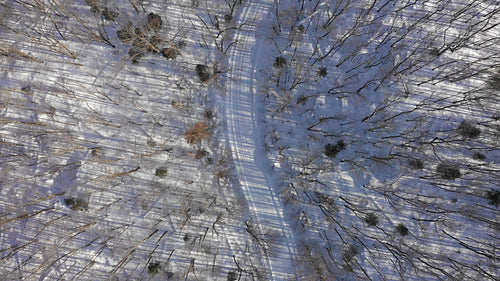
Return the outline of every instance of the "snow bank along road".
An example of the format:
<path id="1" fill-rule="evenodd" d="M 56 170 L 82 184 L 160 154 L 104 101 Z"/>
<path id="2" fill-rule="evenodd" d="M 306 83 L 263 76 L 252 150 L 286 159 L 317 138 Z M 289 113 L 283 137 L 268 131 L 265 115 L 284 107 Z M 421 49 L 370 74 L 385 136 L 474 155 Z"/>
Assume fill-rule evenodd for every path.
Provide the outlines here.
<path id="1" fill-rule="evenodd" d="M 225 102 L 228 136 L 236 166 L 241 186 L 248 204 L 252 218 L 259 224 L 262 230 L 270 230 L 280 235 L 273 245 L 275 250 L 267 259 L 272 280 L 293 280 L 295 276 L 292 263 L 296 252 L 295 240 L 288 224 L 284 219 L 282 205 L 275 191 L 267 184 L 265 175 L 259 167 L 259 156 L 255 154 L 256 147 L 255 142 L 257 125 L 255 119 L 254 96 L 254 86 L 255 58 L 259 44 L 259 39 L 256 39 L 256 30 L 259 20 L 267 15 L 272 7 L 272 1 L 251 1 L 242 11 L 237 23 L 238 25 L 245 22 L 250 25 L 244 25 L 242 29 L 235 32 L 234 39 L 238 42 L 236 47 L 230 50 L 229 60 L 230 74 L 229 72 L 228 94 Z"/>

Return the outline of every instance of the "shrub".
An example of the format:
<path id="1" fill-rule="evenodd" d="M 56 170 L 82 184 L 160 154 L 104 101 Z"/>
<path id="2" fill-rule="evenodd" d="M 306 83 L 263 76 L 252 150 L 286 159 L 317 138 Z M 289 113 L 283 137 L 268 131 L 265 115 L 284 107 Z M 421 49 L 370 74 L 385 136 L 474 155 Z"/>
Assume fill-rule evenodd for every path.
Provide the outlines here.
<path id="1" fill-rule="evenodd" d="M 298 26 L 297 26 L 295 30 L 300 34 L 304 34 L 306 30 L 305 31 L 305 27 L 301 24 Z"/>
<path id="2" fill-rule="evenodd" d="M 317 192 L 314 192 L 316 197 L 317 197 L 319 203 L 328 206 L 332 206 L 332 207 L 336 206 L 334 198 L 333 198 L 329 196 L 316 191 Z"/>
<path id="3" fill-rule="evenodd" d="M 188 107 L 184 102 L 180 101 L 172 100 L 171 103 L 172 106 L 176 107 L 176 108 L 181 110 L 187 107 Z"/>
<path id="4" fill-rule="evenodd" d="M 102 147 L 95 147 L 90 149 L 90 152 L 93 157 L 98 157 L 102 155 L 103 154 L 103 150 Z"/>
<path id="5" fill-rule="evenodd" d="M 500 205 L 500 192 L 499 190 L 495 190 L 491 189 L 493 190 L 487 192 L 487 199 L 489 200 L 488 204 L 493 205 L 497 207 Z"/>
<path id="6" fill-rule="evenodd" d="M 130 27 L 126 27 L 123 29 L 121 29 L 117 31 L 117 36 L 120 41 L 124 42 L 128 42 L 132 40 L 132 39 L 135 35 L 133 31 L 132 31 Z"/>
<path id="7" fill-rule="evenodd" d="M 105 20 L 114 21 L 118 17 L 119 13 L 115 11 L 111 10 L 108 8 L 104 8 L 101 14 L 102 16 Z"/>
<path id="8" fill-rule="evenodd" d="M 147 16 L 147 24 L 152 30 L 156 31 L 160 30 L 162 25 L 162 21 L 161 17 L 157 14 L 150 12 Z"/>
<path id="9" fill-rule="evenodd" d="M 403 236 L 405 236 L 409 234 L 408 228 L 404 225 L 402 224 L 400 224 L 396 226 L 396 229 L 399 234 Z"/>
<path id="10" fill-rule="evenodd" d="M 214 118 L 214 114 L 212 110 L 210 109 L 206 109 L 203 114 L 203 115 L 205 119 L 209 119 L 209 120 Z"/>
<path id="11" fill-rule="evenodd" d="M 160 262 L 156 261 L 154 262 L 150 262 L 148 265 L 148 272 L 153 275 L 157 274 L 159 273 L 161 269 L 161 265 Z"/>
<path id="12" fill-rule="evenodd" d="M 464 120 L 463 120 L 457 128 L 460 135 L 466 138 L 477 138 L 480 134 L 481 133 L 480 129 L 469 123 L 468 121 Z"/>
<path id="13" fill-rule="evenodd" d="M 185 140 L 190 144 L 200 144 L 203 139 L 208 137 L 207 125 L 203 122 L 199 122 L 196 124 L 190 129 L 185 133 Z"/>
<path id="14" fill-rule="evenodd" d="M 472 157 L 474 160 L 478 160 L 482 161 L 486 160 L 486 156 L 483 154 L 478 152 L 474 152 Z"/>
<path id="15" fill-rule="evenodd" d="M 424 164 L 422 160 L 418 159 L 409 159 L 408 162 L 408 166 L 413 169 L 416 170 L 422 170 L 424 168 Z"/>
<path id="16" fill-rule="evenodd" d="M 320 67 L 316 72 L 317 75 L 321 77 L 323 77 L 327 76 L 328 72 L 326 67 Z"/>
<path id="17" fill-rule="evenodd" d="M 433 49 L 429 50 L 429 54 L 432 56 L 436 56 L 436 57 L 441 55 L 442 52 L 437 48 L 431 48 Z"/>
<path id="18" fill-rule="evenodd" d="M 276 57 L 274 61 L 273 66 L 277 68 L 282 68 L 286 66 L 287 65 L 287 61 L 284 57 L 280 56 L 278 57 Z"/>
<path id="19" fill-rule="evenodd" d="M 173 48 L 163 48 L 161 51 L 162 55 L 166 58 L 170 60 L 176 58 L 178 54 L 177 50 Z"/>
<path id="20" fill-rule="evenodd" d="M 134 33 L 137 38 L 145 39 L 146 37 L 145 31 L 141 28 L 140 27 L 136 27 L 134 30 Z"/>
<path id="21" fill-rule="evenodd" d="M 175 47 L 178 49 L 182 49 L 186 47 L 187 45 L 187 44 L 184 40 L 180 40 L 175 43 Z"/>
<path id="22" fill-rule="evenodd" d="M 195 156 L 195 159 L 200 159 L 208 155 L 209 155 L 208 151 L 207 151 L 204 149 L 198 149 Z"/>
<path id="23" fill-rule="evenodd" d="M 147 41 L 143 38 L 138 37 L 134 39 L 132 43 L 132 46 L 137 48 L 138 50 L 142 50 L 147 48 L 149 44 L 148 45 Z"/>
<path id="24" fill-rule="evenodd" d="M 333 158 L 340 152 L 345 149 L 346 146 L 344 141 L 343 140 L 339 140 L 336 144 L 329 144 L 325 145 L 324 149 L 324 153 L 327 157 L 332 158 Z"/>
<path id="25" fill-rule="evenodd" d="M 226 178 L 227 175 L 226 175 L 225 171 L 220 170 L 216 172 L 215 176 L 217 179 L 221 179 Z"/>
<path id="26" fill-rule="evenodd" d="M 96 0 L 85 0 L 86 4 L 90 6 L 92 12 L 94 12 L 94 13 L 99 11 L 100 9 L 98 3 L 98 1 Z"/>
<path id="27" fill-rule="evenodd" d="M 30 85 L 29 85 L 22 87 L 21 90 L 22 91 L 26 93 L 32 94 L 33 93 Z"/>
<path id="28" fill-rule="evenodd" d="M 202 82 L 205 82 L 211 79 L 212 75 L 208 66 L 200 64 L 197 64 L 195 70 L 196 72 Z"/>
<path id="29" fill-rule="evenodd" d="M 305 104 L 307 101 L 308 99 L 309 98 L 303 95 L 299 95 L 297 98 L 297 102 L 295 103 L 300 104 Z"/>
<path id="30" fill-rule="evenodd" d="M 489 87 L 495 90 L 500 90 L 500 69 L 497 69 L 495 73 L 491 76 L 488 82 Z"/>
<path id="31" fill-rule="evenodd" d="M 460 177 L 461 173 L 458 166 L 448 163 L 441 163 L 437 166 L 436 170 L 436 174 L 437 173 L 440 175 L 442 179 L 449 180 L 453 180 Z"/>
<path id="32" fill-rule="evenodd" d="M 158 52 L 158 50 L 157 48 L 161 43 L 163 41 L 159 36 L 153 35 L 149 40 L 149 42 L 147 50 L 150 52 Z"/>
<path id="33" fill-rule="evenodd" d="M 230 271 L 229 273 L 228 271 L 227 277 L 227 281 L 234 281 L 238 280 L 238 274 L 234 271 Z"/>
<path id="34" fill-rule="evenodd" d="M 358 248 L 354 245 L 349 245 L 349 247 L 348 248 L 344 250 L 342 257 L 342 258 L 346 263 L 350 263 L 354 258 L 355 256 L 359 254 L 359 252 Z"/>
<path id="35" fill-rule="evenodd" d="M 144 53 L 139 50 L 135 48 L 131 48 L 130 50 L 129 48 L 128 54 L 132 60 L 133 63 L 138 63 L 139 59 L 143 57 L 144 55 Z"/>
<path id="36" fill-rule="evenodd" d="M 378 218 L 375 213 L 371 212 L 373 213 L 370 213 L 366 216 L 364 221 L 370 226 L 376 226 L 378 223 Z"/>
<path id="37" fill-rule="evenodd" d="M 161 178 L 163 178 L 167 176 L 168 174 L 168 169 L 165 167 L 160 167 L 155 170 L 155 176 L 157 176 Z"/>
<path id="38" fill-rule="evenodd" d="M 73 210 L 77 211 L 84 210 L 88 210 L 88 203 L 85 199 L 73 197 L 69 197 L 69 198 L 64 199 L 64 204 L 71 208 Z"/>
<path id="39" fill-rule="evenodd" d="M 343 264 L 342 267 L 346 272 L 353 272 L 354 270 L 353 266 L 349 263 L 345 263 L 347 264 Z"/>

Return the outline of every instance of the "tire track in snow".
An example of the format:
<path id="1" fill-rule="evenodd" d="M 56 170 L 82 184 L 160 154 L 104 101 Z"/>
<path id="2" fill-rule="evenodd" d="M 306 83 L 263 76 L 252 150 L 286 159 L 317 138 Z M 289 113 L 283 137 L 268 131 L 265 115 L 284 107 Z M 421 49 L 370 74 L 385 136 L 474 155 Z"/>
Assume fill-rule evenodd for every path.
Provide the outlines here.
<path id="1" fill-rule="evenodd" d="M 259 43 L 256 39 L 256 25 L 243 25 L 244 30 L 237 30 L 234 35 L 234 40 L 238 42 L 235 48 L 230 50 L 229 59 L 229 66 L 231 70 L 229 76 L 228 93 L 225 102 L 228 136 L 242 189 L 249 206 L 252 218 L 259 224 L 261 229 L 271 230 L 280 236 L 273 244 L 275 250 L 267 260 L 272 280 L 295 280 L 293 261 L 296 255 L 296 247 L 294 238 L 289 226 L 283 215 L 283 206 L 273 188 L 268 186 L 265 175 L 257 164 L 258 160 L 255 153 L 256 149 L 256 130 L 257 126 L 255 118 L 254 97 L 254 84 L 255 58 Z M 243 9 L 237 24 L 252 22 L 259 17 L 265 17 L 272 7 L 272 1 L 261 1 L 257 3 L 251 3 Z"/>

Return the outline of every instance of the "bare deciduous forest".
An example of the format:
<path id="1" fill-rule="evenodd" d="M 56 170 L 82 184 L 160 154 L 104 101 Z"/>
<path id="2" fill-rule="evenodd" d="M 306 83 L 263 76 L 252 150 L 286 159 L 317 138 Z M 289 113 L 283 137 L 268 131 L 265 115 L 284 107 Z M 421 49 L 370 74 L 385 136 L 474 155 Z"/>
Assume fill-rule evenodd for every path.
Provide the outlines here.
<path id="1" fill-rule="evenodd" d="M 3 0 L 0 7 L 0 280 L 284 280 L 285 273 L 293 280 L 498 280 L 500 264 L 500 4 L 492 0 L 429 1 L 419 0 L 188 0 L 151 1 L 139 0 Z M 251 126 L 234 129 L 242 118 Z M 248 195 L 265 186 L 265 193 Z M 234 135 L 245 130 L 251 138 Z"/>

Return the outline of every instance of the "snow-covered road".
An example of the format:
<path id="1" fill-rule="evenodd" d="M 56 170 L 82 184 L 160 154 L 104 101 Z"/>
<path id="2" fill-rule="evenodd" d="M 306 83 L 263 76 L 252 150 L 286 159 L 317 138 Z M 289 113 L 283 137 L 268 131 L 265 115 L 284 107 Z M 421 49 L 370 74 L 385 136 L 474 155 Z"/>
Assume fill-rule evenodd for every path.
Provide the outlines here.
<path id="1" fill-rule="evenodd" d="M 273 1 L 258 1 L 258 4 L 253 1 L 242 9 L 241 15 L 236 24 L 246 23 L 241 30 L 235 31 L 234 40 L 238 42 L 236 46 L 230 50 L 229 59 L 229 77 L 228 92 L 225 102 L 228 136 L 236 166 L 239 180 L 249 207 L 253 220 L 260 225 L 260 231 L 266 231 L 270 230 L 278 235 L 278 239 L 273 242 L 273 252 L 267 259 L 272 280 L 294 280 L 293 260 L 296 255 L 296 249 L 295 240 L 288 224 L 284 219 L 282 203 L 272 186 L 268 182 L 260 164 L 264 160 L 260 154 L 256 154 L 256 133 L 257 127 L 255 115 L 255 82 L 256 57 L 258 53 L 260 41 L 257 35 L 256 30 L 264 17 L 271 11 Z"/>

